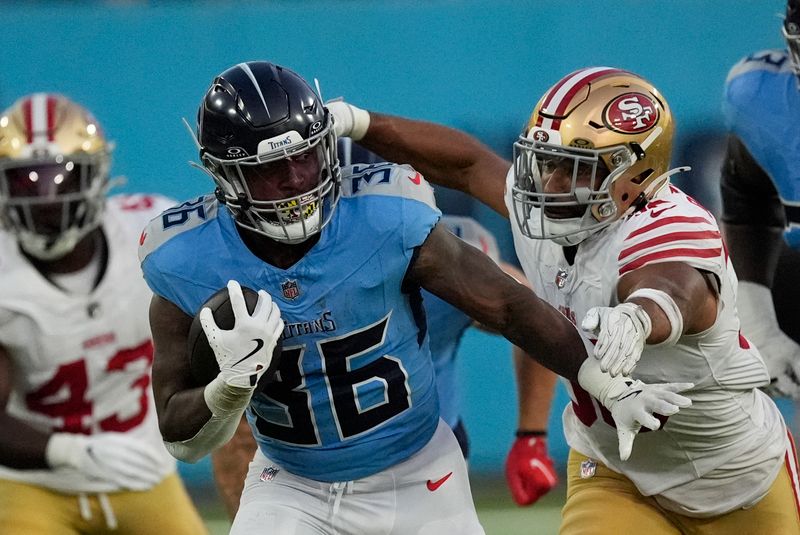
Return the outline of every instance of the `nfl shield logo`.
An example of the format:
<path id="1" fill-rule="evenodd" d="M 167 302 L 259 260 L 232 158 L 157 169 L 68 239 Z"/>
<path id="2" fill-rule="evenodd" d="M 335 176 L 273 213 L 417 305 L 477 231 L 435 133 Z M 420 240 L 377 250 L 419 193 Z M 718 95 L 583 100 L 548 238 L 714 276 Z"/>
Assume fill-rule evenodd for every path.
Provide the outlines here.
<path id="1" fill-rule="evenodd" d="M 263 469 L 259 479 L 263 482 L 272 481 L 281 469 L 271 466 Z"/>
<path id="2" fill-rule="evenodd" d="M 597 465 L 595 461 L 591 459 L 587 459 L 582 461 L 580 465 L 580 477 L 583 479 L 587 479 L 593 477 L 595 474 Z"/>
<path id="3" fill-rule="evenodd" d="M 561 289 L 565 286 L 568 276 L 568 272 L 562 269 L 559 269 L 556 275 L 555 279 L 555 283 L 557 288 Z"/>
<path id="4" fill-rule="evenodd" d="M 285 280 L 281 285 L 282 293 L 285 298 L 292 300 L 298 297 L 300 293 L 298 285 L 296 280 Z"/>

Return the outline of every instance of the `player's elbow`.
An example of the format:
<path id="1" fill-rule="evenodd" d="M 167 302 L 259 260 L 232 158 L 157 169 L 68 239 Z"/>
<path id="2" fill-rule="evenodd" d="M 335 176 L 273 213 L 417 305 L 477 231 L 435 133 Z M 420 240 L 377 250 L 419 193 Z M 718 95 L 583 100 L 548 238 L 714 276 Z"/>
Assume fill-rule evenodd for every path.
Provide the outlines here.
<path id="1" fill-rule="evenodd" d="M 170 442 L 164 439 L 164 444 L 168 452 L 175 458 L 180 461 L 193 464 L 197 462 L 211 452 L 209 451 L 204 451 L 198 448 L 191 447 L 184 442 Z"/>

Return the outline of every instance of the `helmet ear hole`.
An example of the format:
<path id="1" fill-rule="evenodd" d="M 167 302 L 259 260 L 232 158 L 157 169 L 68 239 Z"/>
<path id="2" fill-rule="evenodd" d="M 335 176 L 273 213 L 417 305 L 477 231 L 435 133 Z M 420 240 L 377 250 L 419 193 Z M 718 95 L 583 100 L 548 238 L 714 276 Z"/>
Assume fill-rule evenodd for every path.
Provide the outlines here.
<path id="1" fill-rule="evenodd" d="M 647 169 L 630 180 L 633 184 L 640 185 L 653 173 L 653 169 Z"/>

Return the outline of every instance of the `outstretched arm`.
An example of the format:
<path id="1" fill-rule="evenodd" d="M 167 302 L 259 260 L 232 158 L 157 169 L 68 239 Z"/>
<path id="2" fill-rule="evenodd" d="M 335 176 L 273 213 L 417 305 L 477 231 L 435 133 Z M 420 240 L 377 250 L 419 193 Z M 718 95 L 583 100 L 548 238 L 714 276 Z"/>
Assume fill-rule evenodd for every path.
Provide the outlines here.
<path id="1" fill-rule="evenodd" d="M 432 231 L 420 249 L 409 274 L 412 280 L 427 290 L 458 308 L 480 323 L 498 332 L 531 354 L 546 367 L 565 377 L 577 380 L 578 372 L 587 355 L 581 336 L 572 324 L 559 312 L 540 299 L 527 287 L 504 272 L 486 255 L 454 237 L 441 222 Z"/>
<path id="2" fill-rule="evenodd" d="M 615 421 L 620 442 L 620 456 L 623 461 L 629 457 L 634 437 L 642 425 L 654 430 L 661 426 L 654 412 L 668 416 L 691 404 L 690 400 L 676 393 L 694 386 L 689 384 L 648 385 L 621 375 L 614 377 L 601 371 L 595 359 L 589 358 L 582 340 L 574 326 L 559 312 L 540 299 L 529 289 L 504 272 L 487 256 L 455 237 L 440 223 L 433 230 L 420 248 L 407 276 L 407 282 L 414 282 L 468 314 L 474 319 L 499 332 L 548 368 L 569 379 L 575 380 L 591 395 L 610 410 Z"/>
<path id="3" fill-rule="evenodd" d="M 337 133 L 341 136 L 351 136 L 366 148 L 390 161 L 410 164 L 433 183 L 462 191 L 478 199 L 505 217 L 508 213 L 504 201 L 504 192 L 506 176 L 511 164 L 473 137 L 463 132 L 442 125 L 362 110 L 343 102 L 331 102 L 326 105 L 334 115 Z M 359 124 L 353 124 L 354 116 Z"/>

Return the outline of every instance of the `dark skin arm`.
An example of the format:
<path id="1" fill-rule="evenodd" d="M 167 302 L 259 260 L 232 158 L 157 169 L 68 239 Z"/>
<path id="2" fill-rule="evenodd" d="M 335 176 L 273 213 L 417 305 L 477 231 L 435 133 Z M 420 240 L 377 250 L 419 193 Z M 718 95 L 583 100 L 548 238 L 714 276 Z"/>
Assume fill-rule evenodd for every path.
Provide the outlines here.
<path id="1" fill-rule="evenodd" d="M 12 388 L 12 376 L 13 368 L 11 360 L 6 349 L 0 346 L 0 409 L 0 430 L 0 464 L 17 469 L 45 469 L 49 467 L 45 459 L 45 449 L 49 438 L 49 434 L 38 431 L 21 420 L 10 415 L 5 411 Z"/>
<path id="2" fill-rule="evenodd" d="M 154 341 L 153 390 L 159 425 L 163 439 L 168 442 L 176 442 L 186 440 L 194 436 L 212 416 L 203 396 L 204 388 L 192 385 L 187 348 L 187 338 L 192 319 L 173 303 L 157 295 L 152 298 L 150 309 L 150 323 Z"/>
<path id="3" fill-rule="evenodd" d="M 576 329 L 563 315 L 540 299 L 529 289 L 504 272 L 487 256 L 455 237 L 440 222 L 432 231 L 421 247 L 409 274 L 411 280 L 464 312 L 480 323 L 498 332 L 530 354 L 543 365 L 558 374 L 572 380 L 577 380 L 578 370 L 588 354 Z"/>
<path id="4" fill-rule="evenodd" d="M 665 262 L 645 266 L 628 273 L 620 279 L 617 288 L 619 302 L 625 301 L 629 295 L 639 288 L 651 288 L 663 291 L 672 297 L 681 312 L 685 334 L 695 334 L 710 328 L 716 320 L 718 295 L 711 274 L 702 272 L 682 262 Z M 666 315 L 658 305 L 650 299 L 635 297 L 629 301 L 641 305 L 652 320 L 652 331 L 647 340 L 647 344 L 654 344 L 667 340 L 671 331 L 671 326 Z"/>
<path id="5" fill-rule="evenodd" d="M 370 112 L 370 126 L 365 136 L 358 143 L 390 161 L 409 162 L 432 183 L 466 192 L 481 201 L 505 217 L 509 217 L 504 200 L 505 179 L 511 164 L 476 139 L 463 132 L 437 124 Z"/>

